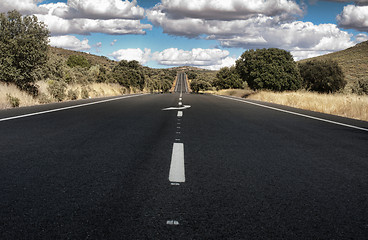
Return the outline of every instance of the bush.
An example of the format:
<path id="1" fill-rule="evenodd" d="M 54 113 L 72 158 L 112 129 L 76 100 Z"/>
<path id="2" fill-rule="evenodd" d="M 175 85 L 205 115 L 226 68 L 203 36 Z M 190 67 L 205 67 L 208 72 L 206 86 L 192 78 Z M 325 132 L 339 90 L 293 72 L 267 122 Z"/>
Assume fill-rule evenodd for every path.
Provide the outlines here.
<path id="1" fill-rule="evenodd" d="M 78 96 L 78 92 L 79 91 L 75 90 L 70 89 L 69 91 L 68 89 L 68 95 L 67 93 L 68 99 L 73 100 L 77 100 Z"/>
<path id="2" fill-rule="evenodd" d="M 46 26 L 42 23 L 38 22 L 38 19 L 34 16 L 26 16 L 22 17 L 20 13 L 16 11 L 7 12 L 9 14 L 0 13 L 0 72 L 1 80 L 8 83 L 15 83 L 20 89 L 28 92 L 35 96 L 38 94 L 38 89 L 34 84 L 37 79 L 36 71 L 46 63 L 48 58 L 48 44 L 49 32 Z"/>
<path id="3" fill-rule="evenodd" d="M 10 94 L 6 94 L 8 102 L 9 102 L 12 107 L 19 107 L 20 103 L 20 99 L 16 97 L 11 96 Z"/>
<path id="4" fill-rule="evenodd" d="M 136 61 L 131 61 L 121 60 L 114 68 L 112 72 L 112 76 L 116 82 L 123 86 L 124 87 L 128 88 L 132 87 L 134 88 L 138 88 L 141 90 L 143 90 L 145 83 L 145 77 L 143 67 Z"/>
<path id="5" fill-rule="evenodd" d="M 47 83 L 49 84 L 48 89 L 49 92 L 51 96 L 57 100 L 57 101 L 61 101 L 65 99 L 66 95 L 65 93 L 67 85 L 65 84 L 67 83 L 51 80 Z"/>
<path id="6" fill-rule="evenodd" d="M 83 87 L 81 91 L 81 97 L 82 99 L 86 99 L 89 98 L 89 93 L 86 87 Z"/>
<path id="7" fill-rule="evenodd" d="M 275 48 L 271 48 L 269 49 L 264 49 L 250 50 L 243 53 L 240 59 L 236 60 L 236 69 L 242 80 L 247 82 L 250 88 L 254 90 L 261 89 L 267 89 L 275 91 L 296 90 L 301 88 L 302 79 L 296 64 L 291 54 L 287 51 Z"/>
<path id="8" fill-rule="evenodd" d="M 80 55 L 71 55 L 68 59 L 66 63 L 68 66 L 73 68 L 78 66 L 80 67 L 89 69 L 91 67 L 91 63 L 84 57 Z"/>
<path id="9" fill-rule="evenodd" d="M 191 90 L 195 92 L 196 93 L 198 93 L 200 91 L 205 91 L 212 87 L 210 83 L 201 79 L 197 79 L 199 80 L 192 80 L 192 82 L 190 84 Z"/>
<path id="10" fill-rule="evenodd" d="M 352 89 L 352 92 L 356 94 L 361 95 L 367 94 L 368 96 L 368 80 L 359 80 Z"/>
<path id="11" fill-rule="evenodd" d="M 328 60 L 322 61 L 318 60 L 308 61 L 304 63 L 299 64 L 300 73 L 303 79 L 303 83 L 304 87 L 308 90 L 315 91 L 321 93 L 333 93 L 338 91 L 344 88 L 347 83 L 344 78 L 343 72 L 341 68 L 336 61 Z"/>
<path id="12" fill-rule="evenodd" d="M 237 72 L 235 68 L 236 67 L 225 67 L 220 69 L 220 70 L 216 75 L 216 79 L 213 83 L 212 85 L 218 90 L 223 89 L 228 89 L 230 88 L 235 89 L 242 88 L 243 86 L 243 82 Z"/>

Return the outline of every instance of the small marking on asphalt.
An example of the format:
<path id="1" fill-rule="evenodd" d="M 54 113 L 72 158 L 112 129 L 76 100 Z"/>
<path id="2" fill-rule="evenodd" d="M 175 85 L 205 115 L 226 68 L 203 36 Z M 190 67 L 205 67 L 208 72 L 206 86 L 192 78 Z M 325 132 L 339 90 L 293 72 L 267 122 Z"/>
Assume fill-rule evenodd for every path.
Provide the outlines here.
<path id="1" fill-rule="evenodd" d="M 182 102 L 179 102 L 178 105 L 181 106 L 183 105 Z"/>
<path id="2" fill-rule="evenodd" d="M 180 96 L 179 101 L 182 101 L 182 98 Z"/>
<path id="3" fill-rule="evenodd" d="M 175 220 L 169 220 L 165 223 L 168 225 L 179 225 L 179 222 Z"/>
<path id="4" fill-rule="evenodd" d="M 180 129 L 182 127 L 177 127 L 177 129 Z"/>
<path id="5" fill-rule="evenodd" d="M 173 183 L 175 182 L 171 183 L 171 185 L 175 186 L 179 186 L 181 184 L 179 183 Z"/>
<path id="6" fill-rule="evenodd" d="M 178 117 L 182 117 L 183 115 L 183 111 L 178 111 L 177 116 Z"/>
<path id="7" fill-rule="evenodd" d="M 181 134 L 181 132 L 176 132 L 176 134 Z"/>
<path id="8" fill-rule="evenodd" d="M 185 182 L 185 176 L 184 157 L 184 144 L 182 143 L 173 143 L 173 147 L 171 161 L 169 176 L 169 181 L 171 182 L 175 182 L 179 183 L 181 182 Z"/>
<path id="9" fill-rule="evenodd" d="M 175 141 L 180 141 L 180 139 L 175 139 Z"/>

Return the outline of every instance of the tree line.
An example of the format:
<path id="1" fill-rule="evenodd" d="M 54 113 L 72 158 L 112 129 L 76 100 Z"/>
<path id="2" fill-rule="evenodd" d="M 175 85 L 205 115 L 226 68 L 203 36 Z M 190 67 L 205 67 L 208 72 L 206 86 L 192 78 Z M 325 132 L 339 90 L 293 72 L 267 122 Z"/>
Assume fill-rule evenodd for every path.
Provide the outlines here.
<path id="1" fill-rule="evenodd" d="M 340 91 L 344 88 L 347 83 L 344 78 L 343 71 L 337 62 L 331 60 L 321 61 L 315 60 L 302 63 L 296 63 L 290 53 L 285 50 L 274 48 L 262 49 L 245 51 L 232 67 L 224 67 L 219 70 L 214 80 L 203 83 L 203 80 L 193 79 L 190 86 L 196 91 L 207 90 L 213 87 L 218 90 L 231 88 L 236 89 L 243 88 L 247 86 L 253 90 L 262 90 L 283 91 L 304 89 L 321 93 L 332 93 Z"/>

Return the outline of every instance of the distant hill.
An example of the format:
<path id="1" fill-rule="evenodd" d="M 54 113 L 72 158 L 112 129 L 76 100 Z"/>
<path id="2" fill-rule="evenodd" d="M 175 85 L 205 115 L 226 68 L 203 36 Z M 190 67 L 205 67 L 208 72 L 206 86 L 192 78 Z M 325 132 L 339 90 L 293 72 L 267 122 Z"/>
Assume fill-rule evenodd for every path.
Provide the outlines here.
<path id="1" fill-rule="evenodd" d="M 353 47 L 340 51 L 320 56 L 299 61 L 300 62 L 304 62 L 312 60 L 325 60 L 329 59 L 337 61 L 342 68 L 345 75 L 345 79 L 348 81 L 347 88 L 351 88 L 358 80 L 363 80 L 368 81 L 368 41 L 357 44 Z"/>
<path id="2" fill-rule="evenodd" d="M 49 47 L 49 55 L 51 58 L 54 57 L 60 57 L 66 60 L 72 55 L 79 55 L 84 57 L 90 61 L 91 65 L 98 65 L 112 68 L 114 66 L 118 63 L 117 62 L 113 60 L 111 60 L 104 56 L 99 56 L 83 52 L 75 51 L 59 48 L 53 47 Z"/>

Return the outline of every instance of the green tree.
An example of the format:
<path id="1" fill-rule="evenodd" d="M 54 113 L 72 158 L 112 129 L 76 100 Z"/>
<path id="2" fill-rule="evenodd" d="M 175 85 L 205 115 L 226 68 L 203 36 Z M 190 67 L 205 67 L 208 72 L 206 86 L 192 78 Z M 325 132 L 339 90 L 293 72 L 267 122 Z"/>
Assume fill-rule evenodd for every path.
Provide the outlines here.
<path id="1" fill-rule="evenodd" d="M 336 61 L 328 60 L 322 61 L 316 60 L 312 61 L 308 61 L 304 63 L 299 64 L 300 73 L 303 79 L 303 83 L 304 87 L 308 90 L 315 91 L 322 93 L 331 93 L 336 92 L 344 88 L 347 83 L 344 78 L 343 72 L 341 68 Z"/>
<path id="2" fill-rule="evenodd" d="M 218 90 L 223 89 L 227 89 L 231 88 L 235 89 L 242 88 L 243 84 L 243 83 L 240 77 L 235 68 L 236 67 L 225 67 L 220 69 L 218 73 L 216 74 L 216 78 L 213 83 L 212 85 Z"/>
<path id="3" fill-rule="evenodd" d="M 79 55 L 71 55 L 68 59 L 66 63 L 69 67 L 75 67 L 79 66 L 80 67 L 89 69 L 91 67 L 91 63 L 83 56 Z"/>
<path id="4" fill-rule="evenodd" d="M 26 90 L 34 95 L 38 95 L 38 90 L 34 84 L 37 79 L 37 69 L 43 66 L 47 62 L 48 56 L 48 44 L 49 32 L 44 23 L 38 22 L 37 16 L 26 16 L 22 17 L 20 13 L 16 11 L 11 11 L 6 14 L 1 12 L 0 17 L 0 80 L 9 83 L 14 83 L 22 90 Z"/>
<path id="5" fill-rule="evenodd" d="M 202 79 L 198 79 L 196 80 L 192 80 L 190 84 L 191 90 L 195 92 L 196 93 L 198 93 L 200 91 L 204 91 L 208 90 L 211 86 L 212 85 L 208 82 Z"/>
<path id="6" fill-rule="evenodd" d="M 254 90 L 261 89 L 267 89 L 276 91 L 293 90 L 298 90 L 301 86 L 302 80 L 296 64 L 291 54 L 287 51 L 275 48 L 268 49 L 263 49 L 251 50 L 244 52 L 240 58 L 236 62 L 236 68 L 242 80 L 247 82 L 250 88 Z"/>
<path id="7" fill-rule="evenodd" d="M 123 86 L 127 88 L 132 87 L 138 88 L 141 90 L 143 90 L 145 82 L 145 77 L 143 67 L 136 61 L 130 61 L 122 60 L 113 68 L 112 72 L 112 76 L 116 82 Z"/>

